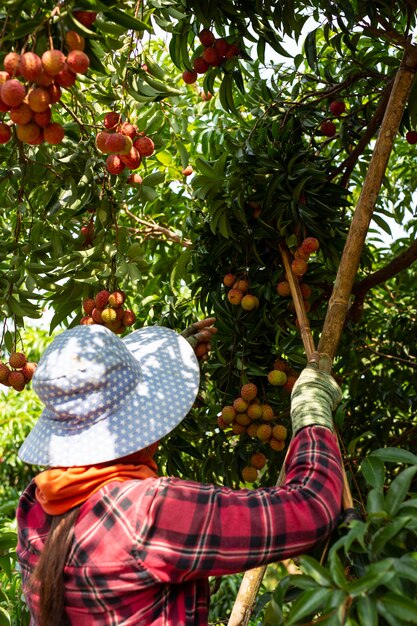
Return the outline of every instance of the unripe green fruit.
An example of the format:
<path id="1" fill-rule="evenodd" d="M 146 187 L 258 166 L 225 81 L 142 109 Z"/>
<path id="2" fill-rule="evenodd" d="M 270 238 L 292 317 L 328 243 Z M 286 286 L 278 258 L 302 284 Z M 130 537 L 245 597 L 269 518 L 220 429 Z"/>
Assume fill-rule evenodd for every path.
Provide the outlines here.
<path id="1" fill-rule="evenodd" d="M 241 301 L 241 305 L 243 309 L 248 311 L 253 310 L 259 307 L 259 299 L 255 296 L 250 294 L 246 294 L 242 299 Z"/>
<path id="2" fill-rule="evenodd" d="M 104 309 L 101 314 L 102 321 L 106 324 L 116 321 L 117 316 L 116 312 L 113 308 L 109 307 L 109 308 Z"/>
<path id="3" fill-rule="evenodd" d="M 271 385 L 276 386 L 283 386 L 287 381 L 287 375 L 282 371 L 274 369 L 268 373 L 268 381 Z"/>

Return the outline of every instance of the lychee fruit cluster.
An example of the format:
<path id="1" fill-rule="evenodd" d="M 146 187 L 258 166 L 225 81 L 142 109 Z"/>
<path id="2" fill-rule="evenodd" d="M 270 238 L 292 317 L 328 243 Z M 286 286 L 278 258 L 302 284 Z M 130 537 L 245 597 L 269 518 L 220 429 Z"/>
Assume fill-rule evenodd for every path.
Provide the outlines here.
<path id="1" fill-rule="evenodd" d="M 257 386 L 253 383 L 245 383 L 240 390 L 240 396 L 234 399 L 233 403 L 223 407 L 217 421 L 218 426 L 222 430 L 227 430 L 231 427 L 231 434 L 236 435 L 246 435 L 257 440 L 258 445 L 268 445 L 273 450 L 279 452 L 284 449 L 287 436 L 287 430 L 284 425 L 275 423 L 277 419 L 270 404 L 261 402 L 257 396 L 258 392 Z"/>
<path id="2" fill-rule="evenodd" d="M 37 364 L 33 362 L 29 362 L 25 354 L 21 352 L 14 352 L 9 355 L 8 364 L 0 362 L 0 383 L 7 387 L 11 387 L 17 391 L 22 391 L 32 378 L 37 366 Z"/>
<path id="3" fill-rule="evenodd" d="M 121 334 L 125 331 L 127 327 L 132 326 L 137 319 L 133 311 L 124 307 L 126 296 L 124 292 L 119 290 L 111 292 L 105 289 L 98 292 L 94 298 L 89 298 L 83 301 L 82 307 L 85 314 L 80 321 L 81 325 L 101 324 L 108 328 L 117 334 Z"/>
<path id="4" fill-rule="evenodd" d="M 223 283 L 229 290 L 227 293 L 227 298 L 230 303 L 237 306 L 240 305 L 244 310 L 249 311 L 259 308 L 259 300 L 255 295 L 248 293 L 249 287 L 249 282 L 243 277 L 238 277 L 231 273 L 227 273 L 223 279 Z"/>
<path id="5" fill-rule="evenodd" d="M 277 358 L 274 362 L 273 369 L 269 371 L 267 377 L 269 383 L 273 386 L 282 387 L 286 392 L 290 394 L 295 383 L 299 375 L 290 365 L 285 359 Z"/>
<path id="6" fill-rule="evenodd" d="M 154 152 L 154 144 L 153 140 L 142 132 L 139 132 L 136 125 L 131 123 L 123 117 L 120 113 L 112 111 L 105 114 L 103 122 L 104 129 L 97 134 L 95 142 L 98 150 L 104 154 L 108 154 L 106 161 L 106 168 L 111 174 L 120 175 L 125 169 L 136 170 L 140 165 L 143 158 L 151 156 Z M 128 182 L 133 185 L 141 184 L 142 180 L 141 176 L 137 173 L 133 173 L 128 177 Z"/>
<path id="7" fill-rule="evenodd" d="M 67 31 L 65 38 L 68 54 L 64 54 L 61 50 L 53 48 L 47 50 L 40 56 L 34 52 L 8 52 L 3 61 L 3 69 L 0 73 L 0 112 L 8 113 L 11 124 L 0 122 L 0 143 L 5 144 L 12 138 L 11 126 L 15 126 L 17 140 L 30 145 L 37 145 L 44 143 L 55 145 L 62 143 L 65 133 L 63 126 L 52 121 L 52 106 L 60 101 L 62 93 L 61 88 L 68 88 L 75 84 L 78 74 L 86 74 L 90 64 L 90 59 L 84 51 L 85 39 L 74 31 Z"/>
<path id="8" fill-rule="evenodd" d="M 230 43 L 224 38 L 216 38 L 213 32 L 208 29 L 204 29 L 199 33 L 198 37 L 203 48 L 201 55 L 194 58 L 193 63 L 193 70 L 186 69 L 181 76 L 186 84 L 195 83 L 199 74 L 204 74 L 211 68 L 221 66 L 224 61 L 228 59 L 237 58 L 240 51 L 238 46 L 234 43 Z"/>
<path id="9" fill-rule="evenodd" d="M 311 287 L 306 283 L 301 281 L 308 269 L 308 262 L 311 254 L 315 252 L 319 249 L 319 241 L 313 237 L 307 237 L 302 242 L 300 246 L 293 252 L 293 259 L 291 263 L 291 269 L 294 275 L 298 277 L 300 290 L 302 295 L 306 312 L 310 310 Z M 285 279 L 279 281 L 276 287 L 277 293 L 282 297 L 287 298 L 291 297 L 291 292 L 290 285 L 286 276 Z"/>
<path id="10" fill-rule="evenodd" d="M 320 131 L 324 136 L 328 137 L 332 137 L 336 134 L 337 130 L 336 124 L 332 120 L 328 119 L 321 123 L 320 127 Z M 329 107 L 330 113 L 335 117 L 339 117 L 345 112 L 346 108 L 345 103 L 341 100 L 335 100 L 330 103 Z"/>

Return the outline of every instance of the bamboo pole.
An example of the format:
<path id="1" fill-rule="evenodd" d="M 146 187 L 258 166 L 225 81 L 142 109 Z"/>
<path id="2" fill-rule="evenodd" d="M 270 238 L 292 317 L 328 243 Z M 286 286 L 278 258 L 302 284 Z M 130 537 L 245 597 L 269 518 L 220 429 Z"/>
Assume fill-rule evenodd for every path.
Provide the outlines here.
<path id="1" fill-rule="evenodd" d="M 318 353 L 327 353 L 331 360 L 334 356 L 340 339 L 348 308 L 349 299 L 360 261 L 362 250 L 394 141 L 407 100 L 413 79 L 417 69 L 417 47 L 409 45 L 407 48 L 396 76 L 369 167 L 358 203 L 354 213 L 330 300 L 318 347 Z M 227 626 L 247 626 L 266 567 L 266 565 L 247 571 L 244 576 Z M 293 297 L 303 342 L 307 356 L 315 349 L 306 314 L 302 314 L 303 305 L 299 305 L 300 290 L 295 286 L 299 282 L 293 280 L 291 285 L 292 270 L 288 271 L 285 261 L 287 257 L 282 255 Z M 345 509 L 351 508 L 353 503 L 345 472 L 343 472 L 343 503 Z M 281 484 L 283 477 L 282 470 L 276 484 Z"/>
<path id="2" fill-rule="evenodd" d="M 352 220 L 340 262 L 322 331 L 317 351 L 327 353 L 333 358 L 336 352 L 340 339 L 348 310 L 350 296 L 359 265 L 363 247 L 377 199 L 382 183 L 395 137 L 399 126 L 417 68 L 417 47 L 410 45 L 405 53 L 395 79 L 368 170 L 364 183 Z"/>

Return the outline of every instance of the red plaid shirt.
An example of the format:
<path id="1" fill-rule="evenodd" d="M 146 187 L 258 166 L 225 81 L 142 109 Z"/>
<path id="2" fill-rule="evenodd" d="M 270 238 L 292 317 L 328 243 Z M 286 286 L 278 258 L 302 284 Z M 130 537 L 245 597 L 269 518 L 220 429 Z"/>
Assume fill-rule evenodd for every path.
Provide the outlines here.
<path id="1" fill-rule="evenodd" d="M 110 483 L 94 494 L 82 505 L 75 526 L 75 537 L 65 569 L 66 609 L 71 625 L 78 626 L 201 626 L 207 624 L 209 596 L 208 577 L 232 574 L 303 553 L 325 537 L 333 528 L 341 507 L 342 480 L 339 454 L 335 438 L 328 429 L 310 426 L 300 431 L 292 442 L 286 465 L 286 481 L 282 487 L 236 490 L 172 478 L 163 478 Z M 35 499 L 33 481 L 21 496 L 17 513 L 19 539 L 17 551 L 25 590 L 49 529 L 49 519 Z M 37 596 L 26 593 L 32 616 L 31 626 L 36 626 Z"/>

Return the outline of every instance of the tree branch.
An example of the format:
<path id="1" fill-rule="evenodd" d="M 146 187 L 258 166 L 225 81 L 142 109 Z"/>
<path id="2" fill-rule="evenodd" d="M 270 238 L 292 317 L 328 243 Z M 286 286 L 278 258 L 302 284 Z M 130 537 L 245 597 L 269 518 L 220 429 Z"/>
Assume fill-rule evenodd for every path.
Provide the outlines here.
<path id="1" fill-rule="evenodd" d="M 131 231 L 141 234 L 145 236 L 156 237 L 164 236 L 168 240 L 180 244 L 185 247 L 191 247 L 192 242 L 183 238 L 174 232 L 153 222 L 146 221 L 136 216 L 125 206 L 125 210 L 126 214 L 140 224 L 146 227 L 145 229 L 140 229 L 130 228 Z"/>
<path id="2" fill-rule="evenodd" d="M 355 300 L 349 311 L 349 318 L 356 322 L 360 321 L 362 315 L 363 305 L 368 291 L 374 287 L 385 282 L 413 264 L 417 259 L 417 239 L 405 250 L 384 267 L 363 279 L 353 287 L 352 292 L 355 296 Z"/>

